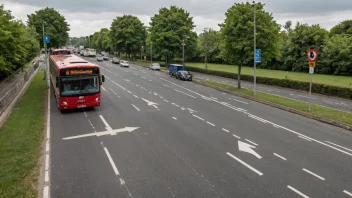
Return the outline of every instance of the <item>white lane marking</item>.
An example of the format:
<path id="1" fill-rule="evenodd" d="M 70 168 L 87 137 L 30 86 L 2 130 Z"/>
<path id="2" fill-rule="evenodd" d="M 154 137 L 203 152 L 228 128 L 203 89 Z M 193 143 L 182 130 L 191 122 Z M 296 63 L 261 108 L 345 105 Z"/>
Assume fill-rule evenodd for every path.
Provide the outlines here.
<path id="1" fill-rule="evenodd" d="M 325 102 L 331 104 L 333 104 L 333 102 L 325 100 L 322 100 Z"/>
<path id="2" fill-rule="evenodd" d="M 105 92 L 106 90 L 102 85 L 101 87 Z"/>
<path id="3" fill-rule="evenodd" d="M 232 134 L 233 136 L 239 139 L 242 139 L 240 137 L 234 134 Z"/>
<path id="4" fill-rule="evenodd" d="M 229 133 L 230 131 L 226 129 L 222 128 L 222 130 Z"/>
<path id="5" fill-rule="evenodd" d="M 287 159 L 275 153 L 273 153 L 274 155 L 286 161 Z"/>
<path id="6" fill-rule="evenodd" d="M 304 136 L 297 136 L 299 137 L 306 140 L 311 142 L 311 139 L 308 138 Z"/>
<path id="7" fill-rule="evenodd" d="M 316 98 L 306 96 L 302 95 L 298 95 L 298 96 L 311 99 L 315 100 Z"/>
<path id="8" fill-rule="evenodd" d="M 175 120 L 177 120 L 177 118 L 175 117 L 171 117 Z"/>
<path id="9" fill-rule="evenodd" d="M 247 139 L 244 139 L 247 141 L 251 143 L 256 146 L 257 146 L 259 145 Z"/>
<path id="10" fill-rule="evenodd" d="M 193 98 L 197 98 L 195 96 L 188 94 L 184 92 L 180 91 L 176 89 L 173 89 L 176 91 L 185 95 L 189 96 Z"/>
<path id="11" fill-rule="evenodd" d="M 43 197 L 44 198 L 49 198 L 49 186 L 45 186 L 44 188 Z"/>
<path id="12" fill-rule="evenodd" d="M 116 175 L 120 175 L 120 174 L 111 156 L 107 148 L 105 147 L 104 146 L 104 150 L 110 162 L 110 164 L 111 164 Z"/>
<path id="13" fill-rule="evenodd" d="M 242 164 L 254 172 L 261 176 L 264 174 L 262 173 L 248 164 L 243 161 L 235 156 L 228 152 L 226 154 L 228 155 Z"/>
<path id="14" fill-rule="evenodd" d="M 105 119 L 102 115 L 99 115 L 99 116 L 103 122 L 106 127 L 105 127 L 107 131 L 112 131 L 112 129 Z"/>
<path id="15" fill-rule="evenodd" d="M 151 82 L 153 80 L 148 80 Z"/>
<path id="16" fill-rule="evenodd" d="M 204 119 L 196 115 L 192 114 L 193 116 L 203 121 L 204 121 Z"/>
<path id="17" fill-rule="evenodd" d="M 131 94 L 132 92 L 128 90 L 126 91 Z"/>
<path id="18" fill-rule="evenodd" d="M 231 98 L 228 99 L 233 100 L 240 102 L 244 104 L 250 104 L 248 103 L 237 99 Z"/>
<path id="19" fill-rule="evenodd" d="M 138 109 L 133 103 L 132 105 L 136 110 L 140 111 L 139 107 Z"/>
<path id="20" fill-rule="evenodd" d="M 193 111 L 195 111 L 189 108 L 187 108 L 188 110 Z"/>
<path id="21" fill-rule="evenodd" d="M 136 84 L 137 87 L 140 87 L 138 86 L 140 85 Z"/>
<path id="22" fill-rule="evenodd" d="M 84 114 L 86 118 L 87 116 L 86 112 L 85 111 Z"/>
<path id="23" fill-rule="evenodd" d="M 219 100 L 215 97 L 209 97 L 212 98 L 216 100 Z"/>
<path id="24" fill-rule="evenodd" d="M 155 108 L 157 109 L 159 108 L 155 105 L 151 105 Z"/>
<path id="25" fill-rule="evenodd" d="M 302 193 L 296 189 L 288 185 L 287 187 L 290 189 L 304 198 L 310 198 L 308 196 Z"/>
<path id="26" fill-rule="evenodd" d="M 150 94 L 152 93 L 150 92 L 149 92 Z"/>
<path id="27" fill-rule="evenodd" d="M 138 96 L 134 95 L 135 98 L 138 98 Z"/>
<path id="28" fill-rule="evenodd" d="M 348 151 L 352 151 L 352 149 L 347 148 L 336 144 L 328 141 L 324 141 L 326 142 L 341 148 L 348 150 Z"/>
<path id="29" fill-rule="evenodd" d="M 166 102 L 170 102 L 168 100 L 164 100 Z"/>
<path id="30" fill-rule="evenodd" d="M 180 106 L 174 103 L 171 104 L 177 107 L 178 107 Z"/>
<path id="31" fill-rule="evenodd" d="M 46 141 L 46 147 L 45 147 L 47 154 L 50 150 L 50 143 L 48 138 Z"/>
<path id="32" fill-rule="evenodd" d="M 348 195 L 352 197 L 352 193 L 349 192 L 345 190 L 343 192 Z"/>
<path id="33" fill-rule="evenodd" d="M 162 85 L 169 88 L 170 88 L 170 86 L 163 84 Z"/>
<path id="34" fill-rule="evenodd" d="M 214 124 L 207 121 L 207 125 L 208 124 L 212 126 L 216 126 Z"/>
<path id="35" fill-rule="evenodd" d="M 224 95 L 226 95 L 226 93 L 221 93 Z"/>
<path id="36" fill-rule="evenodd" d="M 302 170 L 318 178 L 322 180 L 324 180 L 326 179 L 322 177 L 304 168 Z"/>
<path id="37" fill-rule="evenodd" d="M 145 77 L 141 77 L 143 79 L 147 79 Z"/>
<path id="38" fill-rule="evenodd" d="M 265 120 L 258 117 L 252 115 L 248 115 L 248 116 L 261 122 L 266 123 L 266 121 Z"/>
<path id="39" fill-rule="evenodd" d="M 273 124 L 273 127 L 278 128 L 279 128 L 279 126 L 275 124 Z"/>
<path id="40" fill-rule="evenodd" d="M 158 95 L 158 93 L 154 92 L 153 91 L 154 95 Z"/>
<path id="41" fill-rule="evenodd" d="M 352 153 L 349 153 L 345 151 L 330 145 L 323 142 L 309 137 L 311 140 L 322 145 L 329 147 L 335 150 L 343 153 L 347 155 L 352 156 Z M 295 131 L 279 125 L 269 121 L 265 120 L 267 123 L 278 126 L 278 127 L 283 129 L 289 132 L 293 133 L 297 135 L 306 136 L 302 134 Z M 204 97 L 203 95 L 189 89 L 185 87 L 181 86 L 177 84 L 162 78 L 158 78 L 164 81 L 169 82 L 169 83 L 182 88 L 191 92 L 199 96 Z M 244 111 L 242 110 L 241 110 L 229 107 L 230 108 L 237 111 L 242 112 Z M 213 101 L 219 104 L 222 104 L 218 101 L 214 100 Z M 247 114 L 249 113 L 243 112 Z M 273 95 L 272 93 L 271 95 Z M 298 99 L 297 101 L 299 101 Z M 223 103 L 222 105 L 224 105 Z"/>

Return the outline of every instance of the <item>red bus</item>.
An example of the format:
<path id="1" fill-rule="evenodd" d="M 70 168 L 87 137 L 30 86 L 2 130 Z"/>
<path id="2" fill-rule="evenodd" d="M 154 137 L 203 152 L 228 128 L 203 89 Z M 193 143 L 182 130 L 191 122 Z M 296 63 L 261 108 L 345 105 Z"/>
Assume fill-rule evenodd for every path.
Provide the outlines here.
<path id="1" fill-rule="evenodd" d="M 101 75 L 100 68 L 98 65 L 89 62 L 81 58 L 71 54 L 60 54 L 58 55 L 51 55 L 49 61 L 50 73 L 50 77 L 53 88 L 54 87 L 57 104 L 59 109 L 62 110 L 100 106 L 100 89 L 102 84 L 105 80 L 104 75 Z"/>
<path id="2" fill-rule="evenodd" d="M 73 54 L 71 50 L 67 49 L 56 49 L 52 51 L 52 55 L 66 55 Z"/>

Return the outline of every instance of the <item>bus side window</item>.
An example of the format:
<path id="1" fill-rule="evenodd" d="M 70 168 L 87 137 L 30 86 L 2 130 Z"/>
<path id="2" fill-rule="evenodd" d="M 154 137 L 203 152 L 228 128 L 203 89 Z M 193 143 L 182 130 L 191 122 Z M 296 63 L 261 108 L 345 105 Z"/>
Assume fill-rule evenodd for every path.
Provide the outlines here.
<path id="1" fill-rule="evenodd" d="M 59 87 L 59 77 L 57 75 L 56 80 L 56 87 Z"/>

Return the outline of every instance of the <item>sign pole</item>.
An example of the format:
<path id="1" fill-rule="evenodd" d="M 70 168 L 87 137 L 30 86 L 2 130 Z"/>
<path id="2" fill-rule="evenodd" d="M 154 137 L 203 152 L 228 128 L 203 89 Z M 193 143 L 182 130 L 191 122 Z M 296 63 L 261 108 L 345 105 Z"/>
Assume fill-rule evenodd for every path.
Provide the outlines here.
<path id="1" fill-rule="evenodd" d="M 254 86 L 253 91 L 255 96 L 256 94 L 256 2 L 254 2 L 254 77 L 253 75 L 254 79 Z"/>
<path id="2" fill-rule="evenodd" d="M 310 77 L 309 94 L 309 99 L 308 101 L 309 105 L 309 112 L 311 112 L 311 97 L 312 81 L 312 74 L 314 73 L 315 63 L 318 57 L 318 52 L 313 48 L 312 48 L 308 50 L 306 55 L 309 62 L 309 71 Z"/>
<path id="3" fill-rule="evenodd" d="M 312 81 L 312 72 L 310 72 L 310 81 L 309 96 L 309 112 L 311 112 L 311 95 Z"/>

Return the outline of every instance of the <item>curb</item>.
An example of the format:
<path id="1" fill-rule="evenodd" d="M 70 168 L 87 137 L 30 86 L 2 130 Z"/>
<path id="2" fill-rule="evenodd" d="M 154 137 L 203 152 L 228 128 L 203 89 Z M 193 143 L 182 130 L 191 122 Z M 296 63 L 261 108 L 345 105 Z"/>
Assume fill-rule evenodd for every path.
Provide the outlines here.
<path id="1" fill-rule="evenodd" d="M 270 106 L 283 110 L 300 115 L 311 119 L 315 120 L 332 125 L 338 127 L 351 131 L 352 131 L 352 126 L 347 124 L 346 124 L 336 121 L 318 116 L 308 113 L 307 113 L 291 108 L 276 104 L 259 99 L 249 96 L 231 91 L 221 88 L 211 85 L 209 85 L 205 83 L 194 81 L 193 80 L 194 83 L 202 85 L 208 87 L 224 92 L 234 95 L 251 100 L 257 102 Z"/>

